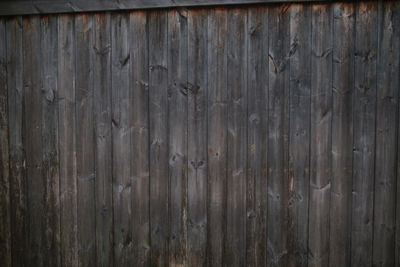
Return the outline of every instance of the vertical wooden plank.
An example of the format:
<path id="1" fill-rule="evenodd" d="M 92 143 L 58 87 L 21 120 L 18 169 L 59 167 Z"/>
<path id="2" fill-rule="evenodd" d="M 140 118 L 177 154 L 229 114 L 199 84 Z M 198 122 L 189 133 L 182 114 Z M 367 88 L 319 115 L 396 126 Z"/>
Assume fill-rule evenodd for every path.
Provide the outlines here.
<path id="1" fill-rule="evenodd" d="M 93 38 L 92 16 L 87 14 L 80 14 L 75 16 L 75 52 L 76 58 L 75 81 L 76 85 L 75 98 L 76 100 L 75 105 L 76 127 L 75 131 L 76 137 L 77 188 L 78 214 L 77 220 L 79 252 L 79 266 L 96 266 L 95 213 L 95 199 L 94 138 L 93 99 L 93 74 L 92 70 L 93 50 Z"/>
<path id="2" fill-rule="evenodd" d="M 188 212 L 187 216 L 188 224 L 188 266 L 206 266 L 207 226 L 207 126 L 207 47 L 208 41 L 207 36 L 208 10 L 203 9 L 201 10 L 189 10 L 188 14 L 188 118 Z"/>
<path id="3" fill-rule="evenodd" d="M 131 202 L 131 157 L 130 159 L 132 122 L 131 118 L 129 81 L 130 55 L 128 39 L 129 16 L 124 13 L 113 14 L 111 21 L 111 34 L 112 44 L 111 48 L 112 60 L 112 122 L 113 155 L 112 158 L 113 174 L 114 222 L 114 246 L 116 266 L 129 266 L 135 263 L 132 255 Z"/>
<path id="4" fill-rule="evenodd" d="M 136 266 L 149 266 L 150 262 L 150 228 L 149 205 L 149 112 L 149 88 L 148 84 L 149 80 L 148 53 L 148 34 L 147 11 L 138 11 L 130 14 L 131 61 L 130 84 L 132 92 L 132 98 L 131 102 L 132 108 L 132 119 L 133 127 L 131 140 L 132 166 L 132 228 L 133 256 Z"/>
<path id="5" fill-rule="evenodd" d="M 60 186 L 59 174 L 58 151 L 58 110 L 57 97 L 58 99 L 57 80 L 58 26 L 58 20 L 56 16 L 45 16 L 41 18 L 41 52 L 40 56 L 41 64 L 41 69 L 42 115 L 43 164 L 44 192 L 44 209 L 42 212 L 44 219 L 44 251 L 42 252 L 45 256 L 43 266 L 60 266 L 60 198 L 60 194 L 59 190 Z"/>
<path id="6" fill-rule="evenodd" d="M 226 200 L 225 196 L 226 192 L 227 158 L 227 99 L 228 95 L 227 80 L 227 9 L 217 8 L 210 11 L 208 23 L 208 110 L 207 134 L 208 142 L 208 186 L 207 190 L 208 194 L 207 199 L 208 204 L 207 249 L 207 266 L 221 266 L 223 262 L 223 251 L 226 229 L 226 220 L 225 216 L 226 204 Z"/>
<path id="7" fill-rule="evenodd" d="M 290 48 L 290 24 L 290 20 L 289 5 L 277 5 L 270 8 L 268 17 L 269 37 L 269 62 L 268 115 L 268 153 L 273 156 L 267 158 L 268 172 L 268 196 L 267 219 L 267 266 L 286 266 L 288 263 L 287 247 L 288 211 L 289 189 L 288 178 L 288 141 L 289 119 L 289 71 L 288 60 Z"/>
<path id="8" fill-rule="evenodd" d="M 400 191 L 400 154 L 400 140 L 399 142 L 400 132 L 400 104 L 398 104 L 399 110 L 397 121 L 398 125 L 397 134 L 397 147 L 396 145 L 397 151 L 397 171 L 396 198 L 396 213 L 395 248 L 395 266 L 400 264 L 400 203 L 399 205 L 400 197 L 399 195 Z M 394 18 L 393 21 L 394 21 L 393 25 L 400 23 L 400 2 L 396 2 L 393 7 L 394 11 L 393 14 Z M 400 27 L 394 27 L 394 35 L 400 36 Z M 399 57 L 399 51 L 395 51 L 397 52 L 397 57 Z"/>
<path id="9" fill-rule="evenodd" d="M 25 256 L 28 260 L 29 264 L 35 266 L 42 266 L 47 255 L 44 252 L 45 248 L 44 235 L 44 217 L 36 214 L 43 214 L 44 208 L 44 199 L 45 185 L 43 175 L 42 155 L 43 151 L 42 128 L 42 103 L 40 59 L 40 22 L 39 17 L 23 17 L 23 65 L 22 69 L 23 75 L 23 84 L 25 92 L 23 107 L 23 141 L 25 149 L 26 161 L 27 188 L 28 190 L 27 199 L 28 211 L 28 242 L 29 246 Z"/>
<path id="10" fill-rule="evenodd" d="M 59 17 L 58 34 L 58 42 L 59 46 L 58 55 L 58 71 L 57 86 L 58 90 L 59 144 L 60 176 L 60 205 L 61 249 L 61 266 L 65 267 L 78 266 L 78 248 L 77 225 L 77 194 L 76 145 L 75 128 L 76 130 L 75 111 L 75 42 L 74 17 L 71 15 L 62 15 Z"/>
<path id="11" fill-rule="evenodd" d="M 245 266 L 246 214 L 246 205 L 247 153 L 247 71 L 247 10 L 243 8 L 239 9 L 229 9 L 227 19 L 229 21 L 227 29 L 227 64 L 228 68 L 227 79 L 228 97 L 227 108 L 228 112 L 227 153 L 227 205 L 226 238 L 224 260 L 224 264 L 228 266 Z"/>
<path id="12" fill-rule="evenodd" d="M 246 200 L 247 210 L 246 233 L 246 266 L 266 266 L 267 240 L 266 229 L 267 221 L 267 156 L 268 104 L 268 7 L 255 7 L 248 10 L 247 40 L 248 44 L 247 69 L 248 80 L 247 107 L 248 111 L 247 118 L 248 122 L 247 145 L 247 160 L 248 164 L 247 169 L 247 196 Z"/>
<path id="13" fill-rule="evenodd" d="M 354 80 L 354 28 L 355 16 L 353 4 L 339 3 L 333 6 L 333 50 L 332 105 L 332 173 L 330 203 L 330 266 L 350 266 L 351 221 L 352 154 L 353 138 L 353 122 L 352 113 L 353 109 L 352 105 Z"/>
<path id="14" fill-rule="evenodd" d="M 186 248 L 187 240 L 187 138 L 188 86 L 188 74 L 187 70 L 188 56 L 188 37 L 187 12 L 182 9 L 168 10 L 168 109 L 168 114 L 169 162 L 169 193 L 170 197 L 169 218 L 169 262 L 170 266 L 186 266 L 187 256 Z"/>
<path id="15" fill-rule="evenodd" d="M 308 252 L 308 218 L 310 163 L 310 110 L 311 72 L 310 68 L 311 48 L 311 11 L 308 6 L 295 4 L 290 7 L 290 50 L 289 54 L 290 60 L 290 94 L 289 98 L 290 106 L 289 159 L 289 201 L 288 205 L 289 209 L 288 244 L 288 262 L 289 266 L 307 266 Z"/>
<path id="16" fill-rule="evenodd" d="M 22 17 L 15 17 L 6 21 L 7 43 L 7 76 L 8 98 L 9 130 L 9 146 L 10 168 L 10 192 L 11 214 L 11 232 L 12 266 L 28 266 L 25 254 L 27 250 L 27 205 L 26 200 L 27 196 L 26 187 L 26 170 L 25 157 L 22 134 L 23 116 L 24 89 L 22 79 Z"/>
<path id="17" fill-rule="evenodd" d="M 151 243 L 151 264 L 158 266 L 168 266 L 168 232 L 169 228 L 168 221 L 169 207 L 168 202 L 169 198 L 168 163 L 168 92 L 167 88 L 168 84 L 167 58 L 167 33 L 168 17 L 165 11 L 158 10 L 149 12 L 149 91 L 150 97 L 149 101 L 150 153 L 150 193 Z"/>
<path id="18" fill-rule="evenodd" d="M 375 5 L 375 9 L 378 9 L 378 39 L 377 84 L 377 103 L 376 126 L 376 159 L 374 194 L 373 263 L 374 266 L 395 266 L 395 245 L 396 189 L 396 175 L 397 165 L 396 158 L 397 152 L 394 148 L 397 146 L 398 114 L 399 81 L 400 59 L 399 53 L 400 45 L 400 35 L 394 32 L 394 27 L 399 21 L 397 17 L 400 10 L 393 2 L 386 2 Z"/>
<path id="19" fill-rule="evenodd" d="M 372 264 L 373 234 L 373 210 L 375 163 L 374 157 L 375 153 L 376 96 L 376 71 L 377 49 L 377 14 L 376 3 L 372 2 L 357 3 L 356 12 L 356 29 L 355 52 L 355 81 L 353 111 L 353 132 L 354 136 L 353 151 L 352 224 L 351 257 L 351 265 L 366 266 Z"/>
<path id="20" fill-rule="evenodd" d="M 94 123 L 95 131 L 95 170 L 96 220 L 96 266 L 108 267 L 113 265 L 113 202 L 112 149 L 111 106 L 111 29 L 110 14 L 94 14 L 93 31 L 93 47 L 94 51 L 93 64 Z"/>
<path id="21" fill-rule="evenodd" d="M 0 42 L 0 262 L 6 267 L 11 267 L 11 229 L 10 220 L 11 216 L 10 209 L 10 186 L 9 163 L 9 142 L 8 138 L 9 122 L 7 99 L 7 65 L 6 34 L 6 27 L 4 19 L 0 19 L 0 35 L 2 39 Z"/>
<path id="22" fill-rule="evenodd" d="M 331 133 L 332 111 L 332 13 L 329 5 L 313 5 L 312 10 L 312 36 L 311 45 L 312 49 L 311 66 L 311 133 L 310 175 L 309 234 L 309 255 L 308 266 L 329 266 L 329 217 L 331 177 Z"/>

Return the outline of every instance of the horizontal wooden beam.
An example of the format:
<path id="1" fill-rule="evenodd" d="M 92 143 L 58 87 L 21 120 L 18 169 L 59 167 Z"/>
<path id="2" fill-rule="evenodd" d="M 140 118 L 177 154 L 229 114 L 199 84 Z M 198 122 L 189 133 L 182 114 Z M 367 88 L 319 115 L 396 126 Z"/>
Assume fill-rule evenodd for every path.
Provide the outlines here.
<path id="1" fill-rule="evenodd" d="M 68 13 L 101 11 L 122 10 L 147 9 L 154 8 L 192 7 L 197 6 L 235 5 L 246 4 L 278 3 L 303 2 L 332 2 L 332 0 L 38 0 L 40 1 L 34 0 L 29 1 L 25 0 L 8 0 L 4 1 L 0 1 L 0 16 L 18 15 L 41 14 Z"/>

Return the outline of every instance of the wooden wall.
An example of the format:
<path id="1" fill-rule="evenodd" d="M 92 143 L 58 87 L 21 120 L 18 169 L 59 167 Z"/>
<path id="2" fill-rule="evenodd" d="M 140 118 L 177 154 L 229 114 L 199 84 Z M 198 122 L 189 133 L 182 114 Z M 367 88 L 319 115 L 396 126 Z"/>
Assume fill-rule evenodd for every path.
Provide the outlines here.
<path id="1" fill-rule="evenodd" d="M 31 16 L 0 18 L 0 264 L 5 267 L 146 266 L 400 266 L 400 186 L 399 169 L 400 1 L 317 4 L 275 4 L 262 6 L 203 8 Z"/>

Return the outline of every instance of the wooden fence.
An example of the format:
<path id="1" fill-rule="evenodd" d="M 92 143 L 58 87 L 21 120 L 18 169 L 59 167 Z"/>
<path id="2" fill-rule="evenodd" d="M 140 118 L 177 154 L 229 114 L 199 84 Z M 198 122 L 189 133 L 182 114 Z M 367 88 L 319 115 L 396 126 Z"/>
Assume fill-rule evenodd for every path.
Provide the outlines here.
<path id="1" fill-rule="evenodd" d="M 5 267 L 150 266 L 400 266 L 400 185 L 399 172 L 400 2 L 393 1 L 353 3 L 301 3 L 202 8 L 185 8 L 48 15 L 0 17 L 0 265 Z"/>

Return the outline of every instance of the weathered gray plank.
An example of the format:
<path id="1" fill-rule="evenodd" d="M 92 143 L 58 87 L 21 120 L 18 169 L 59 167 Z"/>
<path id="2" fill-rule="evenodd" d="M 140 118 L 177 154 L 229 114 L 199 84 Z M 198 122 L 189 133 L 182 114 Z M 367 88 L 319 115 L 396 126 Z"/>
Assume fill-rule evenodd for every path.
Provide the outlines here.
<path id="1" fill-rule="evenodd" d="M 269 10 L 268 22 L 269 32 L 269 49 L 268 60 L 269 64 L 268 99 L 268 151 L 269 155 L 274 155 L 267 158 L 268 172 L 268 196 L 267 219 L 267 266 L 286 266 L 288 263 L 288 243 L 288 202 L 289 198 L 288 169 L 288 145 L 289 123 L 289 69 L 288 60 L 290 53 L 290 15 L 288 5 L 273 6 Z"/>
<path id="2" fill-rule="evenodd" d="M 333 6 L 333 42 L 332 49 L 333 63 L 332 70 L 333 74 L 332 89 L 332 171 L 330 203 L 330 266 L 350 266 L 351 219 L 352 156 L 353 136 L 352 102 L 353 98 L 354 74 L 354 24 L 355 16 L 353 4 L 338 3 Z"/>
<path id="3" fill-rule="evenodd" d="M 59 169 L 58 154 L 58 105 L 57 100 L 58 96 L 57 87 L 58 31 L 58 18 L 55 16 L 46 16 L 41 18 L 40 22 L 41 28 L 41 52 L 40 56 L 41 66 L 41 83 L 42 121 L 43 163 L 43 169 L 44 193 L 43 197 L 44 205 L 42 213 L 44 220 L 43 237 L 43 241 L 45 245 L 43 251 L 44 257 L 43 266 L 60 266 L 60 191 Z"/>
<path id="4" fill-rule="evenodd" d="M 113 176 L 114 222 L 114 244 L 115 264 L 118 266 L 131 266 L 134 262 L 132 251 L 132 238 L 131 219 L 132 215 L 131 210 L 131 133 L 132 129 L 131 110 L 131 99 L 129 78 L 130 62 L 130 53 L 128 39 L 129 15 L 124 13 L 112 15 L 111 24 L 111 32 L 112 78 L 112 126 L 113 152 L 112 156 Z"/>
<path id="5" fill-rule="evenodd" d="M 373 236 L 373 197 L 374 199 L 375 153 L 376 93 L 377 30 L 377 11 L 376 4 L 372 2 L 358 3 L 356 9 L 355 66 L 355 81 L 353 111 L 353 133 L 354 137 L 353 150 L 352 224 L 351 255 L 351 264 L 359 266 L 367 266 L 372 264 Z"/>
<path id="6" fill-rule="evenodd" d="M 395 239 L 395 266 L 396 266 L 400 265 L 400 206 L 399 202 L 400 198 L 399 196 L 400 190 L 400 168 L 399 145 L 400 147 L 399 136 L 400 131 L 398 127 L 397 131 L 397 147 L 396 145 L 397 153 L 397 167 L 396 172 L 397 170 L 396 177 L 397 181 L 396 187 L 397 185 L 396 198 L 396 218 Z M 400 23 L 400 2 L 396 2 L 393 6 L 394 12 L 393 11 L 394 18 L 394 22 L 398 24 Z M 394 33 L 398 36 L 400 36 L 400 28 L 398 27 L 394 27 Z M 399 128 L 400 126 L 399 120 L 400 118 L 400 113 L 399 113 L 397 119 L 398 126 Z M 400 112 L 400 106 L 399 108 L 399 112 Z M 399 51 L 396 52 L 399 53 Z M 399 55 L 396 56 L 399 57 Z"/>
<path id="7" fill-rule="evenodd" d="M 188 65 L 188 33 L 187 12 L 184 10 L 177 9 L 168 11 L 168 106 L 168 110 L 169 176 L 169 193 L 170 197 L 169 220 L 169 264 L 172 266 L 186 266 L 187 258 L 187 173 L 187 123 L 188 119 L 187 115 L 188 109 L 188 74 L 187 69 Z"/>
<path id="8" fill-rule="evenodd" d="M 79 266 L 96 266 L 96 238 L 95 220 L 96 216 L 95 209 L 95 171 L 94 142 L 93 89 L 93 74 L 92 70 L 93 50 L 93 25 L 92 16 L 87 14 L 80 14 L 75 17 L 75 105 L 76 126 L 75 130 L 76 140 L 77 193 L 78 208 L 77 215 L 78 242 L 79 248 L 78 254 L 79 260 Z"/>
<path id="9" fill-rule="evenodd" d="M 113 152 L 112 160 L 113 164 L 113 174 L 114 219 L 114 244 L 115 264 L 119 266 L 129 266 L 135 263 L 132 257 L 132 231 L 135 231 L 131 227 L 131 157 L 131 133 L 132 129 L 131 108 L 131 95 L 129 86 L 130 53 L 129 49 L 128 36 L 129 18 L 128 14 L 115 14 L 111 20 L 111 39 L 112 43 L 111 47 L 112 61 L 112 126 Z"/>
<path id="10" fill-rule="evenodd" d="M 228 100 L 227 105 L 228 114 L 227 151 L 227 188 L 226 195 L 227 199 L 226 218 L 226 240 L 224 248 L 224 263 L 228 266 L 245 266 L 246 244 L 246 208 L 247 150 L 247 41 L 247 9 L 242 8 L 240 9 L 229 9 L 227 17 L 228 24 L 227 31 L 227 64 L 228 68 L 227 75 Z"/>
<path id="11" fill-rule="evenodd" d="M 400 83 L 399 77 L 400 73 L 400 58 L 399 54 L 400 46 L 400 35 L 394 32 L 394 28 L 399 22 L 398 18 L 400 9 L 394 3 L 388 2 L 379 6 L 378 13 L 378 42 L 379 42 L 377 54 L 377 103 L 376 126 L 376 142 L 374 195 L 373 262 L 373 266 L 395 266 L 395 231 L 396 203 L 399 205 L 398 201 L 396 202 L 396 173 L 397 165 L 396 158 L 397 152 L 394 148 L 397 143 L 397 134 L 398 126 L 396 122 L 398 118 L 398 102 Z"/>
<path id="12" fill-rule="evenodd" d="M 312 49 L 311 66 L 311 130 L 310 134 L 311 140 L 310 168 L 309 231 L 309 255 L 308 266 L 329 266 L 329 217 L 331 177 L 331 131 L 332 109 L 332 14 L 330 6 L 326 5 L 312 5 L 312 36 L 311 45 Z"/>
<path id="13" fill-rule="evenodd" d="M 312 2 L 316 1 L 323 2 L 328 2 L 332 0 L 182 0 L 178 1 L 170 0 L 149 0 L 145 1 L 141 0 L 123 0 L 115 1 L 93 0 L 68 0 L 70 1 L 62 0 L 56 1 L 52 0 L 28 1 L 8 1 L 0 2 L 0 16 L 9 15 L 39 14 L 50 13 L 83 12 L 95 11 L 118 10 L 140 9 L 157 8 L 183 7 L 198 6 L 238 5 L 243 4 L 271 3 L 288 2 Z"/>
<path id="14" fill-rule="evenodd" d="M 168 20 L 167 13 L 163 11 L 151 11 L 149 14 L 149 92 L 149 98 L 150 162 L 150 216 L 151 220 L 150 224 L 151 240 L 151 264 L 158 266 L 168 266 L 168 236 L 169 226 L 168 222 L 169 208 L 168 153 L 168 101 L 167 40 L 167 30 Z"/>
<path id="15" fill-rule="evenodd" d="M 246 187 L 247 194 L 246 203 L 247 207 L 246 236 L 246 266 L 266 266 L 267 240 L 267 216 L 267 154 L 268 106 L 268 7 L 256 7 L 248 9 L 247 42 L 248 42 L 247 71 L 248 86 L 247 93 L 247 129 L 247 183 Z"/>
<path id="16" fill-rule="evenodd" d="M 148 25 L 146 12 L 142 11 L 130 13 L 130 18 L 131 70 L 130 84 L 132 92 L 132 98 L 131 102 L 132 108 L 132 117 L 133 127 L 131 140 L 132 166 L 132 228 L 133 256 L 136 266 L 148 266 L 150 262 L 150 228 L 149 205 L 149 138 L 149 89 L 148 85 L 149 79 L 148 54 Z"/>
<path id="17" fill-rule="evenodd" d="M 227 100 L 228 96 L 227 79 L 227 10 L 219 8 L 210 11 L 208 23 L 208 104 L 207 135 L 208 141 L 207 145 L 208 155 L 208 187 L 207 192 L 208 204 L 207 249 L 207 265 L 212 266 L 221 266 L 223 261 L 223 250 L 226 232 L 226 220 L 225 216 L 226 206 L 226 190 L 227 168 Z"/>
<path id="18" fill-rule="evenodd" d="M 27 248 L 27 236 L 26 228 L 27 224 L 26 203 L 26 190 L 25 159 L 24 148 L 22 140 L 23 128 L 23 113 L 24 89 L 22 79 L 22 18 L 15 17 L 6 21 L 7 61 L 7 75 L 9 130 L 9 137 L 10 177 L 10 190 L 11 216 L 10 220 L 11 224 L 11 232 L 12 266 L 27 266 L 27 261 L 25 255 Z"/>
<path id="19" fill-rule="evenodd" d="M 95 137 L 94 141 L 95 149 L 95 174 L 96 216 L 96 266 L 102 266 L 104 267 L 113 266 L 113 203 L 112 148 L 111 103 L 111 19 L 111 15 L 102 13 L 94 15 L 93 22 L 93 47 L 94 51 L 93 62 L 93 82 L 94 116 Z"/>
<path id="20" fill-rule="evenodd" d="M 77 225 L 77 181 L 76 158 L 76 144 L 75 131 L 76 127 L 75 114 L 75 47 L 74 42 L 75 38 L 74 20 L 73 16 L 67 15 L 63 15 L 59 17 L 58 34 L 58 43 L 59 47 L 58 54 L 58 70 L 57 83 L 58 93 L 59 149 L 60 171 L 60 202 L 61 254 L 61 266 L 65 267 L 78 266 L 78 241 L 76 223 Z"/>
<path id="21" fill-rule="evenodd" d="M 290 74 L 290 121 L 289 144 L 289 205 L 288 248 L 288 262 L 289 266 L 307 266 L 308 240 L 308 217 L 310 165 L 310 120 L 311 66 L 311 11 L 308 6 L 295 4 L 290 7 L 290 50 L 289 54 Z"/>
<path id="22" fill-rule="evenodd" d="M 9 141 L 8 137 L 9 123 L 7 89 L 7 69 L 6 30 L 5 19 L 0 19 L 0 36 L 3 38 L 0 42 L 0 262 L 6 267 L 11 267 L 11 229 L 10 220 L 11 216 L 10 209 L 10 187 L 9 154 Z"/>
<path id="23" fill-rule="evenodd" d="M 207 47 L 208 41 L 207 36 L 208 14 L 208 10 L 188 10 L 188 88 L 187 92 L 188 100 L 188 189 L 188 198 L 187 202 L 188 208 L 187 218 L 188 224 L 188 257 L 187 262 L 188 266 L 206 266 L 207 228 L 207 123 Z"/>
<path id="24" fill-rule="evenodd" d="M 44 201 L 45 185 L 43 175 L 42 155 L 43 151 L 42 128 L 42 99 L 40 69 L 40 42 L 41 38 L 40 33 L 40 22 L 39 17 L 23 17 L 23 66 L 22 66 L 24 93 L 23 114 L 23 138 L 24 150 L 26 157 L 26 167 L 27 187 L 28 191 L 27 198 L 27 204 L 28 224 L 27 229 L 29 245 L 26 256 L 30 265 L 39 266 L 43 265 L 47 256 L 44 252 L 45 248 L 44 230 L 44 216 L 37 216 L 37 214 L 43 214 L 45 202 Z"/>

